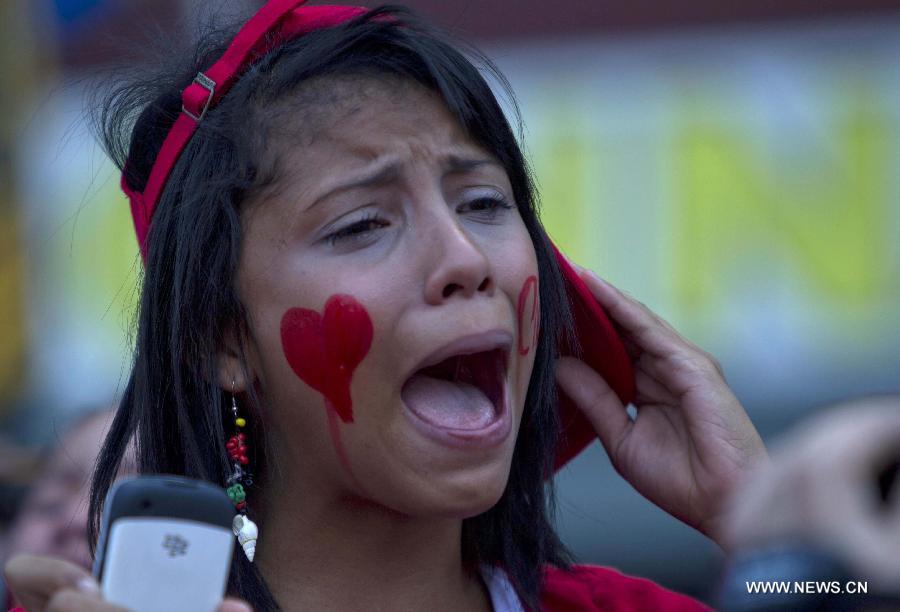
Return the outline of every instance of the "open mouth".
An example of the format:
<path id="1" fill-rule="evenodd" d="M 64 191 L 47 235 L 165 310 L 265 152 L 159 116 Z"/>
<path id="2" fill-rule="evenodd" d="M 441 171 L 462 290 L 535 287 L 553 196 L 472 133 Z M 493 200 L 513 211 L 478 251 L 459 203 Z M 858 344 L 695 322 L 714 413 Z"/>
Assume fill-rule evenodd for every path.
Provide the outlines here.
<path id="1" fill-rule="evenodd" d="M 491 350 L 451 356 L 438 363 L 418 370 L 403 385 L 401 396 L 407 408 L 422 420 L 443 429 L 473 431 L 487 428 L 501 417 L 505 409 L 505 391 L 508 350 L 501 348 Z"/>

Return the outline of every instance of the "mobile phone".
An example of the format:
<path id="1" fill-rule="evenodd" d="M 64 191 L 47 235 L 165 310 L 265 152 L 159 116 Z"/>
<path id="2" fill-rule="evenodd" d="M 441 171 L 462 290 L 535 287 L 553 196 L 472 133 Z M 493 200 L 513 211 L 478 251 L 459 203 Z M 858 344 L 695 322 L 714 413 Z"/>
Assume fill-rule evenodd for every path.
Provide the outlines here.
<path id="1" fill-rule="evenodd" d="M 222 489 L 208 483 L 178 476 L 154 475 L 122 480 L 113 486 L 106 498 L 94 567 L 94 572 L 106 600 L 139 612 L 165 610 L 169 612 L 193 611 L 213 612 L 222 600 L 233 553 L 234 539 L 231 528 L 234 512 L 230 500 Z"/>

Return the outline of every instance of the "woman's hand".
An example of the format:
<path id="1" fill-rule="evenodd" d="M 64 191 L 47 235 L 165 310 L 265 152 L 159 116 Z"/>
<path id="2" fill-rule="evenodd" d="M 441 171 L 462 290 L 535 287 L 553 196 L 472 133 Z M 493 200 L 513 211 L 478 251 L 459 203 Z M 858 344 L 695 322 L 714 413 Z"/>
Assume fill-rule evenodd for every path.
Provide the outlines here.
<path id="1" fill-rule="evenodd" d="M 101 598 L 99 586 L 91 575 L 82 568 L 70 562 L 54 558 L 28 555 L 19 555 L 12 558 L 4 568 L 7 584 L 18 602 L 29 612 L 56 611 L 76 611 L 117 612 L 125 609 L 105 602 Z"/>
<path id="2" fill-rule="evenodd" d="M 92 576 L 82 568 L 64 560 L 30 555 L 19 555 L 12 558 L 6 565 L 4 569 L 7 584 L 18 603 L 30 612 L 125 612 L 124 608 L 103 601 L 99 586 Z M 252 612 L 246 603 L 233 599 L 225 599 L 216 612 Z"/>
<path id="3" fill-rule="evenodd" d="M 720 365 L 713 357 L 678 334 L 674 329 L 645 306 L 604 281 L 588 270 L 573 265 L 617 327 L 634 365 L 636 377 L 636 418 L 632 421 L 618 397 L 599 374 L 582 361 L 572 357 L 561 357 L 557 369 L 557 379 L 565 392 L 587 416 L 595 429 L 615 468 L 638 492 L 663 509 L 721 544 L 719 531 L 725 499 L 748 472 L 767 461 L 767 454 L 761 439 L 743 408 L 726 383 Z"/>

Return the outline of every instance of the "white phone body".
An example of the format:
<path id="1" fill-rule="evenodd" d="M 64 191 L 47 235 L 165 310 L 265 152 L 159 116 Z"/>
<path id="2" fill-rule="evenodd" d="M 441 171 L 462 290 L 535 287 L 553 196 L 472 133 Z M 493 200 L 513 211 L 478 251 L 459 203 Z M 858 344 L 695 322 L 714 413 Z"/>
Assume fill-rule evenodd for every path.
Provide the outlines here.
<path id="1" fill-rule="evenodd" d="M 106 502 L 95 568 L 104 598 L 109 602 L 140 612 L 213 612 L 222 601 L 231 564 L 235 538 L 229 526 L 234 512 L 224 491 L 207 483 L 175 476 L 148 476 L 120 482 L 110 491 Z"/>

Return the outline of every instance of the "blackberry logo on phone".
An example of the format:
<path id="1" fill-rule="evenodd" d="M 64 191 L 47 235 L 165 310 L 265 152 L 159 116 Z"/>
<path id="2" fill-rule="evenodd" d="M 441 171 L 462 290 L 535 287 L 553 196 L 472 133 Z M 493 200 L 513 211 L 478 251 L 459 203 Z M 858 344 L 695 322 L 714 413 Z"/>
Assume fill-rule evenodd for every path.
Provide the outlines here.
<path id="1" fill-rule="evenodd" d="M 179 535 L 167 534 L 164 538 L 162 545 L 168 552 L 170 557 L 182 556 L 186 554 L 189 542 Z"/>

